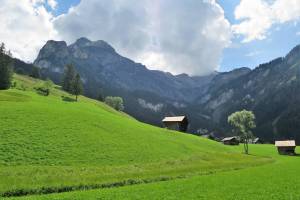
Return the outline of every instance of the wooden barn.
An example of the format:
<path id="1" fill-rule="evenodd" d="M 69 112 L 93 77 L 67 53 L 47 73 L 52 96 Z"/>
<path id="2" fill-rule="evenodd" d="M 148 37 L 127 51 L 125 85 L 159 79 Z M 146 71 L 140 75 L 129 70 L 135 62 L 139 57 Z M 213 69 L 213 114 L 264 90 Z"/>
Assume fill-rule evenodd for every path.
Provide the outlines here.
<path id="1" fill-rule="evenodd" d="M 286 140 L 284 141 L 275 141 L 275 146 L 277 147 L 278 151 L 279 154 L 284 155 L 295 155 L 295 151 L 296 145 L 295 140 Z"/>
<path id="2" fill-rule="evenodd" d="M 239 145 L 239 140 L 237 136 L 232 136 L 234 137 L 227 137 L 221 140 L 221 142 L 225 145 Z"/>
<path id="3" fill-rule="evenodd" d="M 175 116 L 173 117 L 165 117 L 162 121 L 165 127 L 172 130 L 178 130 L 176 131 L 186 132 L 188 127 L 188 120 L 186 116 Z"/>

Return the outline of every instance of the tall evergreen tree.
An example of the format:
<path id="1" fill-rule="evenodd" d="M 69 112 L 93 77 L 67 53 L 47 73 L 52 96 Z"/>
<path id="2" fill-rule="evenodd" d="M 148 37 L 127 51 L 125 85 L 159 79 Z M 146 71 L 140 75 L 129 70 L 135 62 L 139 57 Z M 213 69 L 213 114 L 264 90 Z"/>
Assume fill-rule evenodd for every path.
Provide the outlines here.
<path id="1" fill-rule="evenodd" d="M 76 96 L 76 102 L 78 99 L 78 95 L 82 94 L 83 90 L 82 82 L 79 74 L 77 73 L 75 77 L 75 79 L 73 83 L 73 89 L 72 94 Z"/>
<path id="2" fill-rule="evenodd" d="M 69 65 L 66 65 L 64 72 L 63 81 L 63 85 L 62 83 L 63 90 L 68 91 L 66 92 L 72 93 L 73 91 L 73 84 L 75 80 L 76 72 L 74 66 L 71 64 L 67 64 Z"/>
<path id="3" fill-rule="evenodd" d="M 32 71 L 30 75 L 31 77 L 36 78 L 41 78 L 40 69 L 37 67 L 33 67 Z"/>
<path id="4" fill-rule="evenodd" d="M 10 51 L 6 52 L 5 48 L 5 44 L 3 43 L 1 43 L 0 48 L 0 89 L 8 89 L 11 85 L 12 78 L 13 72 L 11 63 L 12 61 Z"/>
<path id="5" fill-rule="evenodd" d="M 102 88 L 98 90 L 97 99 L 99 101 L 104 101 L 104 92 Z"/>

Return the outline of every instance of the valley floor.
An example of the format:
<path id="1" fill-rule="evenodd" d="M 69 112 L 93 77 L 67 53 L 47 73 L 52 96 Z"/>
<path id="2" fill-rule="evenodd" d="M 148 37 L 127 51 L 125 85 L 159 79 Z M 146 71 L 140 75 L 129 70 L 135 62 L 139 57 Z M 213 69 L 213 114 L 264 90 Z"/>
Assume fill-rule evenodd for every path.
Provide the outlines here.
<path id="1" fill-rule="evenodd" d="M 121 187 L 117 188 L 83 191 L 37 196 L 30 196 L 14 199 L 18 200 L 27 199 L 25 200 L 40 199 L 158 199 L 204 199 L 217 200 L 250 199 L 257 200 L 261 199 L 268 200 L 272 199 L 285 200 L 293 200 L 300 199 L 300 173 L 299 169 L 300 163 L 300 157 L 296 156 L 282 156 L 278 155 L 273 145 L 251 145 L 250 150 L 253 155 L 259 155 L 273 158 L 276 161 L 269 164 L 237 170 L 216 173 L 208 175 L 196 176 L 188 178 L 162 182 Z M 234 147 L 237 151 L 241 151 L 241 147 Z"/>

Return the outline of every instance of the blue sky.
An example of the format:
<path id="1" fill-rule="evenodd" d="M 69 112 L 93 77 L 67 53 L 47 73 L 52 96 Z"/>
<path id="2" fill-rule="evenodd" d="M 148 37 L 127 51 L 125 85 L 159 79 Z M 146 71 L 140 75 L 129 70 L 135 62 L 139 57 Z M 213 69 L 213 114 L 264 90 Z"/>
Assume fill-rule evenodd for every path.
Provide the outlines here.
<path id="1" fill-rule="evenodd" d="M 52 11 L 54 15 L 58 16 L 59 15 L 64 13 L 68 13 L 67 12 L 71 6 L 76 6 L 81 1 L 79 0 L 56 0 L 57 4 L 58 5 L 56 9 Z M 48 9 L 49 10 L 50 10 L 49 6 Z"/>
<path id="2" fill-rule="evenodd" d="M 227 71 L 237 67 L 248 67 L 253 68 L 261 64 L 269 61 L 278 57 L 284 56 L 294 47 L 300 43 L 300 36 L 296 33 L 300 32 L 300 28 L 299 24 L 295 26 L 294 22 L 290 22 L 283 24 L 272 27 L 269 31 L 268 38 L 263 40 L 258 40 L 252 41 L 248 43 L 242 43 L 242 37 L 234 37 L 232 41 L 233 44 L 232 47 L 226 48 L 224 49 L 222 59 L 220 71 Z M 223 8 L 225 13 L 225 17 L 229 20 L 231 24 L 235 24 L 240 21 L 235 20 L 234 13 L 235 8 L 240 2 L 240 0 L 218 0 L 218 2 Z"/>

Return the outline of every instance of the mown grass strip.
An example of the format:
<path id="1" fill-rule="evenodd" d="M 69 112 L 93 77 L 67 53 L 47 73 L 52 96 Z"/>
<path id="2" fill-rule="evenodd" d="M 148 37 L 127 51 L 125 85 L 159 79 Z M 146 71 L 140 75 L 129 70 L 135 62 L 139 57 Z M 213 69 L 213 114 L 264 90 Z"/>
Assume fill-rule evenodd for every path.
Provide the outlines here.
<path id="1" fill-rule="evenodd" d="M 239 170 L 247 168 L 250 168 L 273 163 L 276 160 L 270 160 L 269 162 L 259 163 L 261 164 L 256 166 L 242 167 L 236 167 L 229 169 L 221 169 L 210 171 L 206 171 L 176 176 L 163 176 L 154 178 L 142 179 L 129 179 L 121 181 L 113 182 L 109 183 L 93 184 L 82 184 L 70 186 L 56 187 L 44 187 L 33 189 L 19 189 L 11 190 L 4 192 L 0 194 L 1 197 L 18 197 L 32 195 L 42 195 L 56 193 L 60 193 L 76 191 L 81 191 L 97 189 L 113 188 L 134 185 L 145 184 L 168 181 L 179 179 L 183 179 L 195 176 L 202 176 L 211 175 L 217 173 L 233 171 Z"/>

